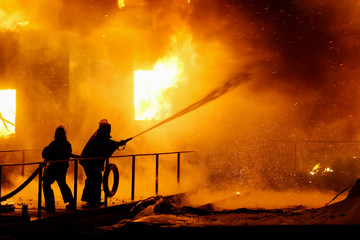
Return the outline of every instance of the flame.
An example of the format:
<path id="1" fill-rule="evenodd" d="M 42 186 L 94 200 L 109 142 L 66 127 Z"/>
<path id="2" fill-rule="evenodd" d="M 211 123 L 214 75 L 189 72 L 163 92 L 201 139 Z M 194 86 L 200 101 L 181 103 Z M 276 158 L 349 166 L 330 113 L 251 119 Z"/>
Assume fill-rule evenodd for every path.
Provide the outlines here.
<path id="1" fill-rule="evenodd" d="M 16 90 L 9 89 L 7 90 L 0 90 L 0 137 L 8 137 L 12 134 L 15 133 L 15 127 L 16 105 Z"/>
<path id="2" fill-rule="evenodd" d="M 153 71 L 147 71 L 139 70 L 134 72 L 134 90 L 135 120 L 159 120 L 164 118 L 170 114 L 171 106 L 165 99 L 165 92 L 170 88 L 175 87 L 181 72 L 181 63 L 177 57 L 172 57 L 168 59 L 159 61 L 154 67 Z"/>
<path id="3" fill-rule="evenodd" d="M 315 175 L 319 173 L 320 167 L 321 169 L 320 163 L 318 163 L 318 165 L 317 163 L 309 173 L 312 175 Z M 331 168 L 327 167 L 320 173 L 323 175 L 334 171 Z"/>
<path id="4" fill-rule="evenodd" d="M 19 12 L 15 12 L 10 14 L 0 9 L 0 31 L 15 31 L 27 26 L 29 23 L 29 21 L 25 20 L 24 16 L 20 13 Z"/>
<path id="5" fill-rule="evenodd" d="M 125 0 L 118 0 L 118 8 L 121 9 L 125 7 Z"/>
<path id="6" fill-rule="evenodd" d="M 333 172 L 334 171 L 330 168 L 328 167 L 324 169 L 323 173 L 329 172 Z"/>
<path id="7" fill-rule="evenodd" d="M 134 71 L 134 94 L 135 120 L 161 120 L 166 118 L 173 114 L 172 109 L 172 105 L 169 99 L 169 92 L 177 88 L 180 78 L 182 83 L 186 83 L 187 79 L 186 70 L 195 65 L 195 61 L 197 54 L 194 46 L 192 43 L 192 34 L 184 28 L 179 30 L 177 33 L 172 36 L 170 44 L 166 54 L 154 65 L 153 69 L 148 71 L 140 70 Z"/>
<path id="8" fill-rule="evenodd" d="M 320 167 L 320 163 L 316 164 L 310 172 L 311 175 L 314 175 L 318 173 Z"/>

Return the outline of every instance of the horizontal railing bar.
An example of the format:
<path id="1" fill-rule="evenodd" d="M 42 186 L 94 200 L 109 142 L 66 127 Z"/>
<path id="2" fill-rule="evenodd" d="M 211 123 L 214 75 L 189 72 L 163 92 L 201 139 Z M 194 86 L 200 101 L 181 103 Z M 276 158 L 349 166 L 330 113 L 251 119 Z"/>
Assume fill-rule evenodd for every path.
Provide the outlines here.
<path id="1" fill-rule="evenodd" d="M 284 143 L 293 143 L 291 144 L 298 143 L 353 143 L 360 144 L 360 140 L 239 140 L 239 142 L 247 142 L 251 143 L 256 142 L 267 142 Z"/>
<path id="2" fill-rule="evenodd" d="M 41 164 L 39 163 L 44 163 L 44 161 L 39 161 L 39 162 L 23 163 L 8 163 L 0 164 L 0 166 L 19 166 L 32 165 Z M 67 161 L 65 160 L 60 160 L 63 161 Z"/>
<path id="3" fill-rule="evenodd" d="M 12 152 L 16 152 L 31 151 L 39 151 L 43 149 L 22 149 L 24 150 L 17 149 L 13 149 L 11 150 L 0 150 L 0 153 Z"/>
<path id="4" fill-rule="evenodd" d="M 194 151 L 179 151 L 175 152 L 169 152 L 155 153 L 151 153 L 137 154 L 121 155 L 115 156 L 111 156 L 110 158 L 127 157 L 131 157 L 135 155 L 136 156 L 144 156 L 161 155 L 165 155 L 181 153 L 187 153 L 196 152 Z"/>
<path id="5" fill-rule="evenodd" d="M 77 158 L 73 158 L 64 160 L 42 161 L 33 162 L 25 163 L 4 163 L 0 164 L 0 166 L 19 166 L 30 165 L 34 165 L 42 163 L 54 163 L 69 162 L 79 160 L 95 160 L 104 159 L 104 157 L 97 157 L 85 158 L 75 157 Z M 116 156 L 112 156 L 109 158 L 119 158 L 126 157 L 139 156 L 164 155 L 182 153 L 190 153 L 195 151 L 179 151 L 177 152 L 168 152 L 158 153 L 138 154 L 122 155 Z"/>

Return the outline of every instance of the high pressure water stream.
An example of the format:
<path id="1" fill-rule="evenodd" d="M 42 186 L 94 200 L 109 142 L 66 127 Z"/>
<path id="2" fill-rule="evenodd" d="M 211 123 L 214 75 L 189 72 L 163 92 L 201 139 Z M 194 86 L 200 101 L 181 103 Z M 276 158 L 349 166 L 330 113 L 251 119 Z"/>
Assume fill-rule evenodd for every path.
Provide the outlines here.
<path id="1" fill-rule="evenodd" d="M 136 138 L 137 137 L 149 131 L 167 123 L 194 110 L 214 100 L 238 87 L 240 83 L 244 82 L 249 80 L 250 76 L 249 77 L 249 73 L 243 72 L 241 73 L 235 77 L 231 78 L 227 81 L 221 86 L 215 89 L 207 95 L 198 101 L 192 104 L 159 123 L 139 133 L 131 138 L 130 139 Z"/>

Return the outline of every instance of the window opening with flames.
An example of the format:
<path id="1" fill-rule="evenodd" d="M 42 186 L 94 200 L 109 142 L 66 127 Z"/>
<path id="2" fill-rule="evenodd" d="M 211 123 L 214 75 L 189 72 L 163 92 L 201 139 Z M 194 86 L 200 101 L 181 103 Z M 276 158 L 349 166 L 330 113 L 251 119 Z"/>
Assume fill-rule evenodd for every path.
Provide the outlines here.
<path id="1" fill-rule="evenodd" d="M 15 129 L 16 107 L 16 90 L 10 89 L 6 89 L 8 90 L 0 90 L 0 138 L 6 138 L 10 136 L 15 133 Z"/>
<path id="2" fill-rule="evenodd" d="M 171 88 L 175 87 L 181 73 L 179 61 L 177 57 L 173 57 L 164 61 L 160 61 L 155 65 L 153 70 L 149 71 L 138 70 L 134 72 L 134 94 L 135 116 L 135 120 L 163 120 L 171 114 L 171 105 L 166 98 L 166 92 Z"/>

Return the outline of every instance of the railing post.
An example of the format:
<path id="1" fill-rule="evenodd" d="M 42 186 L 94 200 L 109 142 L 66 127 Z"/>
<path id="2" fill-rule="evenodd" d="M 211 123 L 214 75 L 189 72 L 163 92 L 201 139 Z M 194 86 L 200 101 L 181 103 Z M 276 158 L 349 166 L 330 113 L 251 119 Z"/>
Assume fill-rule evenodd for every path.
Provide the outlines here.
<path id="1" fill-rule="evenodd" d="M 77 187 L 78 171 L 78 160 L 77 158 L 74 162 L 74 207 L 76 211 L 77 205 Z"/>
<path id="2" fill-rule="evenodd" d="M 178 152 L 177 155 L 177 182 L 179 185 L 180 181 L 180 152 Z"/>
<path id="3" fill-rule="evenodd" d="M 2 167 L 0 164 L 0 198 L 1 196 L 1 190 L 2 180 L 1 182 L 2 176 Z M 0 204 L 1 206 L 1 201 Z"/>
<path id="4" fill-rule="evenodd" d="M 158 195 L 158 183 L 159 167 L 159 154 L 156 154 L 156 159 L 155 174 L 155 195 Z"/>
<path id="5" fill-rule="evenodd" d="M 25 162 L 25 150 L 22 150 L 22 163 L 24 164 Z M 24 170 L 25 166 L 26 165 L 22 165 L 21 173 L 23 177 L 24 175 Z"/>
<path id="6" fill-rule="evenodd" d="M 297 163 L 297 143 L 295 140 L 294 151 L 294 173 L 296 173 Z"/>
<path id="7" fill-rule="evenodd" d="M 131 186 L 131 200 L 134 200 L 134 196 L 135 184 L 135 155 L 132 155 L 132 178 L 131 183 L 132 181 Z"/>
<path id="8" fill-rule="evenodd" d="M 105 207 L 109 206 L 108 205 L 108 198 L 106 194 L 104 194 L 104 197 Z M 105 160 L 105 170 L 108 166 L 109 164 L 109 160 L 108 156 Z"/>
<path id="9" fill-rule="evenodd" d="M 38 190 L 38 219 L 41 219 L 41 209 L 42 193 L 42 169 L 43 163 L 39 163 L 39 176 L 38 181 L 39 179 Z"/>

